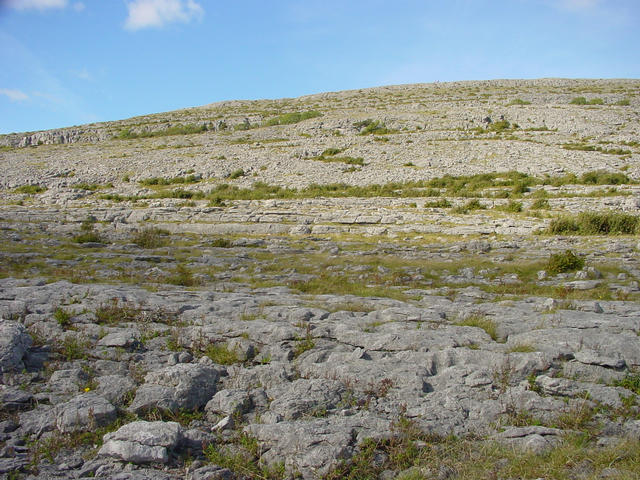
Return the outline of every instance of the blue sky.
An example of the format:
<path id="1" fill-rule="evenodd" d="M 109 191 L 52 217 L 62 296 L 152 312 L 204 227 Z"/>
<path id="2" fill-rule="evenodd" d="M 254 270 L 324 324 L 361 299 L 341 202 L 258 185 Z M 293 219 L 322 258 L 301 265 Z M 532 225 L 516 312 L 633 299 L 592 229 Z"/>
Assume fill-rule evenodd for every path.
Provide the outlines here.
<path id="1" fill-rule="evenodd" d="M 221 100 L 293 97 L 313 93 L 404 83 L 505 78 L 565 77 L 574 78 L 640 78 L 640 0 L 394 0 L 231 0 L 0 0 L 0 133 L 54 128 L 202 105 Z"/>

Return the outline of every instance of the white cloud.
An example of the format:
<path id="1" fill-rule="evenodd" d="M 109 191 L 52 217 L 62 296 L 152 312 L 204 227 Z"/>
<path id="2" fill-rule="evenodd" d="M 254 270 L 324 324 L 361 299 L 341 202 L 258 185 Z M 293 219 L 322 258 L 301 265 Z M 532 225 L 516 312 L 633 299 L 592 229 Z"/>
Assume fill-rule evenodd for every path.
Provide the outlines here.
<path id="1" fill-rule="evenodd" d="M 21 101 L 25 100 L 29 98 L 28 95 L 23 92 L 19 90 L 12 89 L 8 89 L 0 88 L 0 95 L 4 95 L 8 97 L 10 100 L 15 101 Z"/>
<path id="2" fill-rule="evenodd" d="M 68 5 L 68 0 L 4 0 L 5 5 L 11 8 L 18 10 L 29 10 L 34 9 L 43 10 L 53 8 L 64 8 Z"/>
<path id="3" fill-rule="evenodd" d="M 85 10 L 86 6 L 85 5 L 83 2 L 78 2 L 74 3 L 73 7 L 75 11 L 80 12 L 84 10 Z"/>
<path id="4" fill-rule="evenodd" d="M 131 30 L 135 30 L 152 27 L 161 27 L 169 23 L 176 22 L 187 23 L 194 19 L 200 19 L 204 14 L 204 10 L 198 3 L 193 0 L 133 0 L 127 4 L 129 13 L 125 23 L 125 28 Z"/>

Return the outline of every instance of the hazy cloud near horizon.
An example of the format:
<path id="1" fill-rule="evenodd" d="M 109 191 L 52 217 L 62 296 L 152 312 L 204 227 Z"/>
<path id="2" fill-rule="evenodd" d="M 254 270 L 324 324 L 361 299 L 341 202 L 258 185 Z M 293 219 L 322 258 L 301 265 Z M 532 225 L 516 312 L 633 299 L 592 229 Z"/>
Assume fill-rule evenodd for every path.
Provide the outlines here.
<path id="1" fill-rule="evenodd" d="M 187 23 L 195 19 L 201 19 L 204 14 L 204 10 L 201 5 L 193 0 L 134 0 L 128 3 L 127 2 L 128 16 L 125 22 L 125 28 L 129 30 L 136 30 L 153 27 L 158 28 L 170 23 L 176 22 Z"/>
<path id="2" fill-rule="evenodd" d="M 20 101 L 28 99 L 29 97 L 28 95 L 21 91 L 16 89 L 12 89 L 0 88 L 0 95 L 3 95 L 9 98 L 10 100 L 15 101 Z"/>

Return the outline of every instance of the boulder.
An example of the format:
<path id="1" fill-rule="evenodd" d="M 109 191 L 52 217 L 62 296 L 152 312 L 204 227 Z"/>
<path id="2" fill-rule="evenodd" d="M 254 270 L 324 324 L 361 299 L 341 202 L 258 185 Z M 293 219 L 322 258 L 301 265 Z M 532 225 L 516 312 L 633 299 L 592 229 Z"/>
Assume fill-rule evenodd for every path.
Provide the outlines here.
<path id="1" fill-rule="evenodd" d="M 32 340 L 25 328 L 22 324 L 0 320 L 0 373 L 15 371 L 21 371 L 24 367 L 24 359 L 28 350 L 32 344 Z"/>

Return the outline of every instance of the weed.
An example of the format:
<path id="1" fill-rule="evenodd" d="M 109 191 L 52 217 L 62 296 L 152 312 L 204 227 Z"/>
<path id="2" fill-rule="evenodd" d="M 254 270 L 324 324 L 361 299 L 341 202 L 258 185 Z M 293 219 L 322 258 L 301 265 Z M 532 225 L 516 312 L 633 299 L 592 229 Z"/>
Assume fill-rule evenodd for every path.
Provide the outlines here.
<path id="1" fill-rule="evenodd" d="M 314 342 L 310 332 L 310 327 L 311 326 L 307 325 L 307 330 L 306 334 L 304 338 L 297 341 L 293 350 L 294 358 L 298 357 L 305 352 L 314 348 L 316 343 Z"/>
<path id="2" fill-rule="evenodd" d="M 87 340 L 80 340 L 77 336 L 67 335 L 57 347 L 56 350 L 66 361 L 70 361 L 80 359 L 86 359 L 88 356 L 88 349 L 91 347 L 91 343 Z"/>
<path id="3" fill-rule="evenodd" d="M 179 264 L 176 268 L 174 274 L 166 278 L 166 283 L 174 285 L 183 286 L 189 287 L 198 285 L 202 282 L 195 277 L 191 271 L 183 264 Z"/>
<path id="4" fill-rule="evenodd" d="M 636 373 L 630 373 L 625 376 L 622 380 L 615 382 L 615 385 L 625 388 L 633 392 L 638 395 L 640 395 L 640 374 Z"/>
<path id="5" fill-rule="evenodd" d="M 100 325 L 113 325 L 121 323 L 139 322 L 143 316 L 143 312 L 141 308 L 136 306 L 129 302 L 124 302 L 120 303 L 117 298 L 113 298 L 108 303 L 103 303 L 95 310 L 94 314 L 96 318 L 96 322 Z"/>
<path id="6" fill-rule="evenodd" d="M 54 312 L 53 317 L 62 328 L 66 328 L 70 326 L 71 322 L 70 320 L 73 315 L 60 307 L 58 307 Z"/>
<path id="7" fill-rule="evenodd" d="M 530 345 L 526 344 L 516 344 L 508 349 L 506 353 L 527 353 L 536 352 L 537 350 L 536 348 Z"/>
<path id="8" fill-rule="evenodd" d="M 142 248 L 148 249 L 159 248 L 168 244 L 168 236 L 171 234 L 167 231 L 156 227 L 151 227 L 140 230 L 134 233 L 131 238 L 131 242 Z"/>

